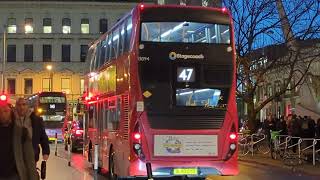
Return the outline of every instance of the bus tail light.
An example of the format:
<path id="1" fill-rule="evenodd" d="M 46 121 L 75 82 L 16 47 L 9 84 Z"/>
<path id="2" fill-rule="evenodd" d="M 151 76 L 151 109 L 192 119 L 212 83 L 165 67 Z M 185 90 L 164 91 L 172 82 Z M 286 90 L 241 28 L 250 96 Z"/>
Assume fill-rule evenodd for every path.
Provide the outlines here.
<path id="1" fill-rule="evenodd" d="M 142 136 L 140 130 L 139 124 L 136 124 L 135 129 L 134 127 L 134 132 L 132 133 L 133 143 L 133 149 L 134 153 L 138 156 L 138 158 L 143 160 L 145 157 L 145 156 L 142 149 L 142 145 L 141 138 Z"/>
<path id="2" fill-rule="evenodd" d="M 236 133 L 232 132 L 232 134 L 231 132 L 229 136 L 230 140 L 235 140 L 237 137 Z"/>
<path id="3" fill-rule="evenodd" d="M 141 139 L 141 135 L 138 131 L 136 134 L 135 132 L 133 136 L 135 140 L 140 140 Z"/>
<path id="4" fill-rule="evenodd" d="M 141 4 L 140 6 L 140 10 L 143 11 L 145 6 L 143 5 L 145 4 Z"/>
<path id="5" fill-rule="evenodd" d="M 235 153 L 237 145 L 237 137 L 236 128 L 234 124 L 233 124 L 230 131 L 229 136 L 229 150 L 226 156 L 225 161 L 231 158 L 234 153 Z"/>

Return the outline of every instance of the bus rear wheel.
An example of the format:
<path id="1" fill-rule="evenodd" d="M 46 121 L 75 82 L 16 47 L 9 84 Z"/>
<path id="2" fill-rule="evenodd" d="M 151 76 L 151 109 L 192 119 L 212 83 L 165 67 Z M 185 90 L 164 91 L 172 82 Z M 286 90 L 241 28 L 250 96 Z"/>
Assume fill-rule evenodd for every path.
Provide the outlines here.
<path id="1" fill-rule="evenodd" d="M 109 179 L 112 180 L 116 180 L 117 178 L 117 176 L 115 172 L 114 156 L 114 152 L 111 148 L 109 158 L 109 170 L 108 175 L 109 173 Z"/>

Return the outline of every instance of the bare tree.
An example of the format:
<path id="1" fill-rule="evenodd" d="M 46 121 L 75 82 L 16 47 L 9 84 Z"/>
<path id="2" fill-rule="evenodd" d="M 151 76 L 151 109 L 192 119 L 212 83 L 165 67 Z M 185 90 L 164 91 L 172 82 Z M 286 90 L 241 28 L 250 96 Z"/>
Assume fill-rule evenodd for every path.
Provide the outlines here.
<path id="1" fill-rule="evenodd" d="M 232 13 L 235 27 L 235 36 L 237 56 L 237 72 L 238 87 L 237 94 L 247 105 L 247 114 L 251 128 L 259 111 L 269 103 L 283 95 L 286 91 L 294 89 L 303 83 L 311 65 L 315 61 L 319 61 L 319 51 L 316 50 L 317 47 L 305 47 L 299 42 L 304 42 L 309 39 L 319 38 L 320 31 L 319 13 L 318 11 L 320 2 L 316 0 L 307 0 L 303 1 L 295 0 L 288 1 L 284 3 L 280 0 L 224 0 L 224 4 L 229 8 Z M 271 94 L 267 94 L 262 98 L 256 99 L 257 89 L 261 86 L 273 81 L 286 79 L 286 81 L 278 84 L 277 91 Z"/>

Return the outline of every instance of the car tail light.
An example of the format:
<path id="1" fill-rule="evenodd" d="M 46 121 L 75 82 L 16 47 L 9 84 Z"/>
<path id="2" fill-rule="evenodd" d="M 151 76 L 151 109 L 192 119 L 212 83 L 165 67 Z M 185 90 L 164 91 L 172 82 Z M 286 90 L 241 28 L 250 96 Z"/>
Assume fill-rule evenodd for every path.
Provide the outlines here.
<path id="1" fill-rule="evenodd" d="M 80 135 L 83 134 L 83 130 L 76 130 L 76 135 Z"/>

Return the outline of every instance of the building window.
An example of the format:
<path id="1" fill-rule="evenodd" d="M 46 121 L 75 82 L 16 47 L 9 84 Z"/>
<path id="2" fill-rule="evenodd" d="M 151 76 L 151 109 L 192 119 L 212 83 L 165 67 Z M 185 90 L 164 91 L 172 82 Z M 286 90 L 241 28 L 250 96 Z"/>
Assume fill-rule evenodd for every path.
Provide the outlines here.
<path id="1" fill-rule="evenodd" d="M 62 45 L 62 62 L 70 62 L 70 53 L 71 55 L 70 51 L 71 47 L 70 45 Z"/>
<path id="2" fill-rule="evenodd" d="M 81 45 L 80 58 L 81 62 L 85 62 L 87 53 L 88 51 L 88 45 Z"/>
<path id="3" fill-rule="evenodd" d="M 43 21 L 43 33 L 52 33 L 52 23 L 51 18 L 44 18 Z"/>
<path id="4" fill-rule="evenodd" d="M 61 91 L 66 93 L 67 94 L 71 93 L 70 92 L 70 79 L 68 78 L 62 78 L 61 81 Z"/>
<path id="5" fill-rule="evenodd" d="M 106 19 L 100 19 L 100 26 L 99 30 L 100 28 L 100 33 L 104 33 L 107 32 L 108 28 L 108 20 Z"/>
<path id="6" fill-rule="evenodd" d="M 89 19 L 81 19 L 81 33 L 84 34 L 89 34 L 90 30 L 89 32 Z"/>
<path id="7" fill-rule="evenodd" d="M 67 34 L 71 33 L 71 20 L 68 18 L 63 18 L 62 21 L 62 30 L 63 34 Z"/>
<path id="8" fill-rule="evenodd" d="M 51 45 L 43 45 L 43 62 L 50 62 L 51 60 L 52 54 L 52 50 Z"/>
<path id="9" fill-rule="evenodd" d="M 7 28 L 7 32 L 10 33 L 16 33 L 17 28 L 16 23 L 16 19 L 14 18 L 8 18 L 8 20 L 7 24 L 8 24 Z"/>
<path id="10" fill-rule="evenodd" d="M 7 79 L 7 84 L 8 84 L 7 88 L 7 92 L 10 94 L 15 94 L 16 90 L 15 92 L 16 84 L 16 80 L 14 79 Z"/>
<path id="11" fill-rule="evenodd" d="M 33 80 L 31 79 L 24 79 L 24 93 L 25 95 L 29 95 L 33 93 Z"/>
<path id="12" fill-rule="evenodd" d="M 16 62 L 16 45 L 7 45 L 7 61 L 10 62 Z"/>
<path id="13" fill-rule="evenodd" d="M 24 62 L 33 62 L 33 45 L 31 44 L 28 44 L 24 45 Z"/>
<path id="14" fill-rule="evenodd" d="M 42 91 L 46 92 L 51 91 L 50 85 L 51 83 L 51 79 L 49 78 L 43 78 L 42 81 Z"/>
<path id="15" fill-rule="evenodd" d="M 25 33 L 33 33 L 33 19 L 31 18 L 26 18 L 25 21 Z"/>
<path id="16" fill-rule="evenodd" d="M 80 94 L 83 94 L 85 92 L 84 79 L 80 79 Z"/>

